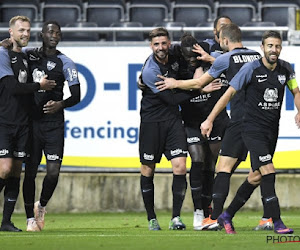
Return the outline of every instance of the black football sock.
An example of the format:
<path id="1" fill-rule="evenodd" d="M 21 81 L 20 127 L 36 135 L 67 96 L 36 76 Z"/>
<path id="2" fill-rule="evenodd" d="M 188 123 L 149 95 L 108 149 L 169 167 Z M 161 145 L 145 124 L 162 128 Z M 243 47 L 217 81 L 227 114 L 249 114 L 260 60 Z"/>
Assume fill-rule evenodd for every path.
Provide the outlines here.
<path id="1" fill-rule="evenodd" d="M 172 218 L 179 216 L 180 216 L 180 214 L 182 206 L 184 200 L 187 187 L 186 177 L 185 173 L 184 175 L 177 175 L 173 174 L 173 182 L 172 186 L 173 200 L 173 205 Z"/>
<path id="2" fill-rule="evenodd" d="M 273 222 L 280 220 L 280 210 L 278 198 L 277 198 L 275 190 L 275 173 L 273 173 L 262 176 L 261 184 L 261 194 L 264 202 L 264 206 L 267 214 L 271 215 Z"/>
<path id="3" fill-rule="evenodd" d="M 40 200 L 40 203 L 42 207 L 45 207 L 52 196 L 57 185 L 59 176 L 57 175 L 49 175 L 47 174 L 44 179 L 42 189 Z"/>
<path id="4" fill-rule="evenodd" d="M 32 218 L 34 217 L 34 213 L 33 211 L 34 207 L 35 189 L 35 176 L 30 176 L 25 174 L 25 175 L 23 183 L 23 193 L 24 205 L 27 219 L 28 218 Z"/>
<path id="5" fill-rule="evenodd" d="M 257 185 L 254 186 L 250 184 L 247 179 L 243 182 L 243 183 L 239 188 L 234 198 L 229 206 L 226 211 L 231 217 L 232 218 L 233 218 L 235 214 L 247 201 L 251 196 Z"/>
<path id="6" fill-rule="evenodd" d="M 203 178 L 203 165 L 205 165 L 201 162 L 192 162 L 192 163 L 189 176 L 190 182 L 191 193 L 194 206 L 194 210 L 198 209 L 202 210 L 203 209 L 202 204 L 202 194 L 203 182 L 202 184 Z"/>
<path id="7" fill-rule="evenodd" d="M 211 170 L 204 170 L 203 173 L 203 183 L 202 200 L 202 204 L 205 218 L 207 218 L 209 216 L 211 208 L 212 197 L 212 193 L 214 182 L 214 178 L 215 172 Z"/>
<path id="8" fill-rule="evenodd" d="M 1 192 L 6 183 L 6 180 L 1 178 L 0 179 L 0 192 Z"/>
<path id="9" fill-rule="evenodd" d="M 20 178 L 14 177 L 9 177 L 7 180 L 7 181 L 4 192 L 4 201 L 3 214 L 3 218 L 2 223 L 7 223 L 11 221 L 11 217 L 15 207 L 16 202 L 18 197 L 20 185 Z"/>
<path id="10" fill-rule="evenodd" d="M 154 209 L 154 184 L 153 182 L 154 176 L 148 177 L 141 175 L 140 180 L 141 193 L 142 193 L 143 200 L 147 214 L 148 221 L 149 220 L 156 218 L 156 215 Z"/>
<path id="11" fill-rule="evenodd" d="M 213 193 L 212 197 L 213 201 L 213 211 L 211 217 L 211 219 L 216 220 L 218 217 L 222 212 L 225 201 L 228 195 L 230 182 L 231 173 L 222 172 L 218 172 L 216 177 L 215 180 L 213 189 Z"/>

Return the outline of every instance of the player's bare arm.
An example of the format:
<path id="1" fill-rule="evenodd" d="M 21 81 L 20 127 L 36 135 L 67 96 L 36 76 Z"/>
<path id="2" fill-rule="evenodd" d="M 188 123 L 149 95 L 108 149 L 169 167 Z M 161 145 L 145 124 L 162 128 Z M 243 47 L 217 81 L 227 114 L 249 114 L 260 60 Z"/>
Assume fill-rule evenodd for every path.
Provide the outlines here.
<path id="1" fill-rule="evenodd" d="M 193 52 L 195 52 L 201 55 L 197 57 L 197 59 L 203 61 L 208 62 L 212 65 L 215 60 L 215 58 L 206 52 L 200 45 L 196 44 L 192 47 L 194 47 Z"/>
<path id="2" fill-rule="evenodd" d="M 160 91 L 167 90 L 165 89 L 170 89 L 179 88 L 184 90 L 197 89 L 201 89 L 215 79 L 206 72 L 201 77 L 196 79 L 182 80 L 176 80 L 173 78 L 169 78 L 159 75 L 157 76 L 163 80 L 155 83 L 155 84 Z"/>
<path id="3" fill-rule="evenodd" d="M 232 87 L 230 86 L 227 90 L 215 105 L 213 109 L 207 118 L 201 125 L 200 127 L 202 135 L 205 136 L 209 137 L 213 127 L 213 123 L 216 118 L 220 112 L 224 109 L 236 92 L 236 90 Z"/>
<path id="4" fill-rule="evenodd" d="M 294 102 L 298 112 L 297 113 L 295 117 L 295 122 L 298 128 L 300 128 L 300 92 L 298 87 L 296 88 L 291 91 L 294 97 Z"/>

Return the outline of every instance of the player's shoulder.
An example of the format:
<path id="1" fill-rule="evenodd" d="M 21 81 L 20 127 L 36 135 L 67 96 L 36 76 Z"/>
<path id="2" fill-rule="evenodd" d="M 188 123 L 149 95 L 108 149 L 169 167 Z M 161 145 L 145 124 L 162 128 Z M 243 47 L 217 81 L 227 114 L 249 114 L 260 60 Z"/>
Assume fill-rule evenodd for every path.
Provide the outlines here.
<path id="1" fill-rule="evenodd" d="M 0 49 L 0 55 L 8 55 L 8 50 L 5 48 L 1 46 Z"/>
<path id="2" fill-rule="evenodd" d="M 281 67 L 285 68 L 289 70 L 292 70 L 293 68 L 291 64 L 291 63 L 288 62 L 284 60 L 280 59 L 278 59 L 277 64 Z"/>

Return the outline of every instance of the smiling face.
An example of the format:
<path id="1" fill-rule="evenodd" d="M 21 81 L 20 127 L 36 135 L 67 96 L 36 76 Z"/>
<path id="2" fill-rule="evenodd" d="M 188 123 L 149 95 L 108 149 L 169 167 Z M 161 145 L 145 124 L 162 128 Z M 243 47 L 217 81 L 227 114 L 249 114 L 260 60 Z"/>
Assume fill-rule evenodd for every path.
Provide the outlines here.
<path id="1" fill-rule="evenodd" d="M 261 46 L 262 51 L 263 51 L 266 62 L 270 65 L 276 64 L 277 62 L 282 49 L 282 43 L 281 39 L 272 37 L 268 37 L 270 38 L 265 39 L 263 44 Z"/>
<path id="2" fill-rule="evenodd" d="M 56 48 L 57 45 L 61 39 L 61 31 L 59 27 L 57 25 L 53 24 L 48 24 L 45 30 L 43 30 L 41 34 L 43 42 L 43 46 L 49 48 Z"/>
<path id="3" fill-rule="evenodd" d="M 150 46 L 153 52 L 156 59 L 161 63 L 165 63 L 167 62 L 169 49 L 171 45 L 171 43 L 168 37 L 166 36 L 158 36 L 153 38 L 152 38 Z"/>
<path id="4" fill-rule="evenodd" d="M 22 20 L 23 19 L 18 19 L 11 25 L 9 31 L 13 44 L 13 49 L 17 51 L 21 51 L 21 48 L 27 46 L 30 38 L 30 22 Z"/>

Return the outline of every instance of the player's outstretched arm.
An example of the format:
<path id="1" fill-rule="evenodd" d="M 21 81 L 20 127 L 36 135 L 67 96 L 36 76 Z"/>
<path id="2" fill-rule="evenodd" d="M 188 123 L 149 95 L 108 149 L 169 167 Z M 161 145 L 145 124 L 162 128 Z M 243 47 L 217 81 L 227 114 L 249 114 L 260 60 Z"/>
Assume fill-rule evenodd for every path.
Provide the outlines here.
<path id="1" fill-rule="evenodd" d="M 213 80 L 215 79 L 206 72 L 201 77 L 196 79 L 182 80 L 175 80 L 174 78 L 170 78 L 159 75 L 157 76 L 163 80 L 155 83 L 155 84 L 158 90 L 162 91 L 167 89 L 171 89 L 178 88 L 185 90 L 196 89 L 201 89 Z"/>
<path id="2" fill-rule="evenodd" d="M 223 110 L 234 95 L 236 92 L 236 91 L 231 85 L 215 105 L 213 109 L 207 118 L 201 125 L 200 127 L 202 135 L 205 136 L 209 137 L 213 127 L 213 123 L 216 118 L 221 111 Z"/>

